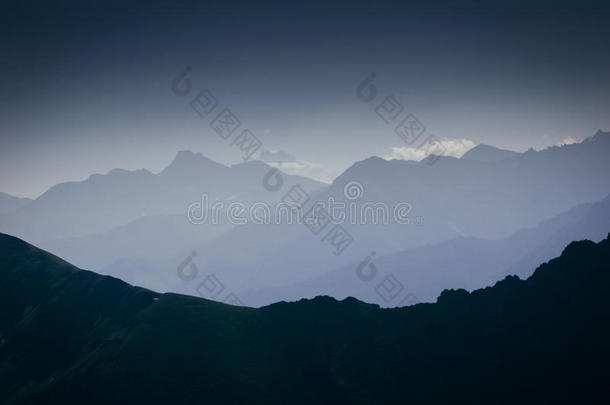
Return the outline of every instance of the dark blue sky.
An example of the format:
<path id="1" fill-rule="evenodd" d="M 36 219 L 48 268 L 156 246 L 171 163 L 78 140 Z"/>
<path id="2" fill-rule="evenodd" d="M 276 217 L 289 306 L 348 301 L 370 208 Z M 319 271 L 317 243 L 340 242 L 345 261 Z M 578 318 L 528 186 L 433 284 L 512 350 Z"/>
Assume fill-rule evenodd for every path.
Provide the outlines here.
<path id="1" fill-rule="evenodd" d="M 517 150 L 546 147 L 570 137 L 576 141 L 610 127 L 610 7 L 607 2 L 407 2 L 308 2 L 302 5 L 244 2 L 150 2 L 86 1 L 32 2 L 4 5 L 0 17 L 1 26 L 0 103 L 0 191 L 33 197 L 59 181 L 84 179 L 93 172 L 104 172 L 114 167 L 162 169 L 180 149 L 192 149 L 224 163 L 240 162 L 240 156 L 188 107 L 189 98 L 176 97 L 170 90 L 172 79 L 188 65 L 195 90 L 209 88 L 224 107 L 228 106 L 262 141 L 266 149 L 283 149 L 309 164 L 321 166 L 331 177 L 355 161 L 373 155 L 388 156 L 392 147 L 404 147 L 397 135 L 374 114 L 375 103 L 365 104 L 356 99 L 355 88 L 365 76 L 375 71 L 379 99 L 392 94 L 425 124 L 429 132 L 442 139 L 465 139 Z"/>

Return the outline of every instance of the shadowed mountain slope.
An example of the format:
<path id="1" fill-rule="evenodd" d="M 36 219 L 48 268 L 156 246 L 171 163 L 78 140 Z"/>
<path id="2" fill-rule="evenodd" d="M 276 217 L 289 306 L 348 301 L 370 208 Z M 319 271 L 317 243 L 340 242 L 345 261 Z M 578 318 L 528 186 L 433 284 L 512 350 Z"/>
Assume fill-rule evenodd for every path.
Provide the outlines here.
<path id="1" fill-rule="evenodd" d="M 511 276 L 491 287 L 469 293 L 463 290 L 444 291 L 435 303 L 388 310 L 350 298 L 340 302 L 326 296 L 294 303 L 280 303 L 259 309 L 232 306 L 174 294 L 158 294 L 79 269 L 14 237 L 0 235 L 0 308 L 0 402 L 5 403 L 167 403 L 341 403 L 363 404 L 404 402 L 419 403 L 603 403 L 610 393 L 606 371 L 609 358 L 610 329 L 607 321 L 610 287 L 610 240 L 573 242 L 560 257 L 542 265 L 526 282 Z"/>

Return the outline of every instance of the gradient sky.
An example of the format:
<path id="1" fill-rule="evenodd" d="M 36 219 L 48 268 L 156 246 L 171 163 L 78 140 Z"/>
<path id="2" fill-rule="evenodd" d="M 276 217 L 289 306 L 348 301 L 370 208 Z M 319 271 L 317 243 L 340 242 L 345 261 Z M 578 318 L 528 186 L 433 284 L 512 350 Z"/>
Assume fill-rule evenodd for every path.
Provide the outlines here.
<path id="1" fill-rule="evenodd" d="M 386 156 L 392 148 L 406 146 L 374 113 L 376 103 L 364 104 L 355 97 L 355 87 L 369 74 L 375 71 L 379 99 L 392 94 L 426 125 L 428 132 L 442 139 L 465 139 L 520 151 L 532 147 L 540 149 L 569 138 L 579 141 L 610 125 L 610 2 L 486 2 L 474 1 L 335 3 L 310 1 L 303 5 L 278 3 L 159 1 L 142 2 L 94 1 L 25 2 L 3 5 L 0 14 L 0 191 L 19 196 L 35 197 L 57 182 L 82 179 L 115 168 L 162 170 L 180 149 L 191 149 L 226 164 L 240 162 L 240 154 L 217 136 L 189 106 L 190 97 L 178 97 L 171 92 L 171 80 L 189 65 L 194 90 L 207 88 L 262 140 L 265 149 L 282 149 L 304 161 L 322 165 L 330 174 L 338 174 L 355 161 L 374 155 Z"/>

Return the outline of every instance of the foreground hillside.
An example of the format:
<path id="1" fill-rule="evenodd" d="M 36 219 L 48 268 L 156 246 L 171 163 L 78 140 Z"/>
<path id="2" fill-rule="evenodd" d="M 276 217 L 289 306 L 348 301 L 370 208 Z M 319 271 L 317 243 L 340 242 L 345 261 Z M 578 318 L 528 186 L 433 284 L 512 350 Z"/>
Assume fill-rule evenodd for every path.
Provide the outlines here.
<path id="1" fill-rule="evenodd" d="M 610 393 L 607 366 L 610 356 L 608 319 L 610 288 L 610 239 L 595 244 L 587 241 L 571 243 L 560 257 L 541 266 L 525 281 L 511 276 L 491 287 L 471 293 L 461 290 L 443 292 L 436 303 L 396 309 L 384 309 L 349 298 L 341 302 L 325 297 L 291 303 L 279 303 L 259 309 L 236 307 L 176 294 L 158 294 L 77 268 L 18 239 L 0 234 L 0 403 L 304 403 L 517 403 L 607 403 Z"/>

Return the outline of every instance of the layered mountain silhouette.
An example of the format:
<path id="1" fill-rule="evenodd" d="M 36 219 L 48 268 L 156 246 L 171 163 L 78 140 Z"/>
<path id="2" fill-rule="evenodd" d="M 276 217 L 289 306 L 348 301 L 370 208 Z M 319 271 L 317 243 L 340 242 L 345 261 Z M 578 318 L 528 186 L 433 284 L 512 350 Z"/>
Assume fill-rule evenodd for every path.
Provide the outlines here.
<path id="1" fill-rule="evenodd" d="M 525 282 L 512 275 L 490 287 L 469 293 L 464 290 L 445 290 L 435 303 L 386 310 L 351 298 L 339 301 L 324 296 L 292 303 L 280 303 L 258 309 L 238 307 L 175 294 L 159 294 L 75 267 L 16 238 L 0 234 L 0 306 L 0 401 L 5 404 L 22 403 L 68 404 L 73 403 L 247 403 L 276 404 L 346 403 L 361 404 L 386 403 L 605 403 L 610 393 L 606 367 L 610 358 L 610 328 L 606 320 L 610 304 L 610 239 L 597 243 L 586 241 L 570 243 L 560 256 L 539 267 Z"/>
<path id="2" fill-rule="evenodd" d="M 283 187 L 276 191 L 266 190 L 261 181 L 272 167 L 257 161 L 227 167 L 192 152 L 180 152 L 172 164 L 157 175 L 146 171 L 114 170 L 105 175 L 94 175 L 84 182 L 60 184 L 10 214 L 0 215 L 0 231 L 25 239 L 77 265 L 162 291 L 193 293 L 190 286 L 182 285 L 173 270 L 191 252 L 198 251 L 197 265 L 215 272 L 236 291 L 282 287 L 310 281 L 342 268 L 352 267 L 374 251 L 377 258 L 404 254 L 406 250 L 456 243 L 455 249 L 474 249 L 494 240 L 506 240 L 521 230 L 532 227 L 581 205 L 602 200 L 610 191 L 606 173 L 610 172 L 610 133 L 600 131 L 581 143 L 522 153 L 501 150 L 488 145 L 479 145 L 460 158 L 442 157 L 432 166 L 424 162 L 385 160 L 374 157 L 354 164 L 329 186 L 302 177 L 283 175 Z M 373 223 L 369 216 L 364 222 L 360 216 L 354 225 L 347 220 L 341 223 L 353 238 L 353 243 L 340 255 L 333 255 L 333 248 L 302 224 L 238 225 L 224 223 L 195 225 L 186 220 L 186 208 L 204 194 L 212 201 L 277 204 L 297 183 L 310 194 L 309 207 L 315 200 L 327 203 L 331 198 L 361 213 L 365 204 L 384 204 L 388 209 L 388 224 Z M 397 223 L 393 215 L 396 205 L 409 203 L 409 224 Z M 345 186 L 353 181 L 362 185 L 362 195 L 353 201 L 345 197 Z M 543 256 L 522 263 L 521 269 L 531 269 L 558 252 L 545 249 Z M 526 249 L 515 243 L 513 250 L 503 250 L 504 257 L 525 259 Z M 479 261 L 471 271 L 477 277 L 492 267 Z M 444 286 L 436 285 L 427 294 L 432 300 Z M 359 295 L 359 291 L 332 291 L 333 295 Z M 561 243 L 581 237 L 566 233 Z M 497 272 L 507 271 L 503 261 Z"/>
<path id="3" fill-rule="evenodd" d="M 511 159 L 515 159 L 519 157 L 520 153 L 512 151 L 505 150 L 488 145 L 484 144 L 481 144 L 476 146 L 464 154 L 460 159 L 492 163 L 497 163 L 505 161 Z"/>
<path id="4" fill-rule="evenodd" d="M 362 184 L 364 192 L 358 203 L 382 201 L 391 206 L 401 202 L 408 202 L 412 207 L 411 218 L 422 217 L 423 227 L 407 227 L 390 223 L 382 235 L 373 227 L 350 227 L 356 232 L 373 235 L 369 240 L 380 240 L 379 246 L 399 245 L 402 249 L 428 243 L 435 243 L 458 236 L 471 236 L 489 239 L 506 237 L 521 229 L 532 226 L 581 204 L 602 200 L 610 191 L 606 174 L 610 169 L 610 132 L 600 132 L 580 143 L 521 153 L 505 151 L 484 145 L 476 147 L 459 159 L 451 157 L 441 157 L 432 167 L 428 163 L 399 160 L 388 161 L 375 157 L 356 163 L 333 182 L 327 193 L 340 201 L 348 202 L 343 196 L 345 186 L 354 180 Z"/>
<path id="5" fill-rule="evenodd" d="M 0 192 L 0 215 L 4 214 L 8 214 L 18 210 L 26 205 L 32 201 L 32 199 L 15 197 L 5 193 Z"/>
<path id="6" fill-rule="evenodd" d="M 240 297 L 250 305 L 259 306 L 279 301 L 295 301 L 301 298 L 310 298 L 320 295 L 328 295 L 338 299 L 353 296 L 363 301 L 389 307 L 400 305 L 401 295 L 391 299 L 377 292 L 387 276 L 393 276 L 404 290 L 402 295 L 412 294 L 420 301 L 433 302 L 444 289 L 456 287 L 472 290 L 486 286 L 510 275 L 517 275 L 526 279 L 537 266 L 558 255 L 570 241 L 585 239 L 601 242 L 610 228 L 610 195 L 598 203 L 580 205 L 533 227 L 521 230 L 507 238 L 492 240 L 463 236 L 436 244 L 413 248 L 389 256 L 369 258 L 374 269 L 365 268 L 358 273 L 358 268 L 367 258 L 368 252 L 363 252 L 362 259 L 320 276 L 289 286 L 268 289 L 248 290 L 240 293 Z"/>
<path id="7" fill-rule="evenodd" d="M 262 180 L 272 167 L 260 162 L 248 162 L 227 167 L 199 154 L 183 150 L 177 154 L 173 162 L 157 175 L 145 170 L 129 171 L 116 168 L 105 175 L 95 174 L 84 181 L 58 184 L 24 207 L 0 218 L 0 230 L 31 241 L 44 242 L 52 240 L 85 236 L 108 231 L 144 217 L 149 217 L 185 214 L 190 203 L 200 200 L 205 193 L 210 201 L 239 201 L 245 203 L 276 201 L 279 197 L 263 187 Z M 289 187 L 300 184 L 309 190 L 316 190 L 325 185 L 304 177 L 284 175 L 285 184 Z M 157 230 L 163 230 L 162 224 Z"/>
<path id="8" fill-rule="evenodd" d="M 523 229 L 535 227 L 541 222 L 562 214 L 580 205 L 600 201 L 610 193 L 606 172 L 610 172 L 610 133 L 600 132 L 586 142 L 517 154 L 499 150 L 477 157 L 478 153 L 460 158 L 442 157 L 432 167 L 425 162 L 401 161 L 372 158 L 356 163 L 315 197 L 325 203 L 331 198 L 361 214 L 365 203 L 383 203 L 390 209 L 388 225 L 380 223 L 374 224 L 369 216 L 366 223 L 360 219 L 353 225 L 348 219 L 341 224 L 354 238 L 353 244 L 339 256 L 333 256 L 331 248 L 303 226 L 240 226 L 202 245 L 190 245 L 181 253 L 182 257 L 193 249 L 202 252 L 200 266 L 213 269 L 238 290 L 285 286 L 314 279 L 345 266 L 350 267 L 350 278 L 360 288 L 372 290 L 353 278 L 354 263 L 360 262 L 373 251 L 380 257 L 401 254 L 404 250 L 440 244 L 458 238 L 472 238 L 476 240 L 506 239 Z M 394 207 L 405 202 L 411 205 L 410 224 L 397 223 L 392 216 Z M 361 183 L 363 190 L 362 196 L 354 201 L 344 197 L 345 186 L 352 182 Z M 526 252 L 515 250 L 505 252 L 513 258 L 522 258 Z M 422 259 L 424 263 L 442 255 L 427 253 Z M 533 267 L 554 256 L 550 255 L 537 263 L 532 263 Z M 440 290 L 430 290 L 430 297 L 435 297 Z M 354 295 L 358 292 L 341 290 L 343 294 Z M 482 147 L 483 151 L 489 152 L 490 147 Z"/>

